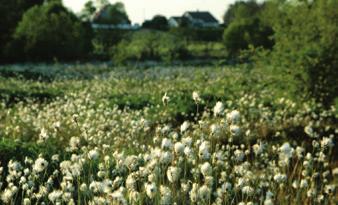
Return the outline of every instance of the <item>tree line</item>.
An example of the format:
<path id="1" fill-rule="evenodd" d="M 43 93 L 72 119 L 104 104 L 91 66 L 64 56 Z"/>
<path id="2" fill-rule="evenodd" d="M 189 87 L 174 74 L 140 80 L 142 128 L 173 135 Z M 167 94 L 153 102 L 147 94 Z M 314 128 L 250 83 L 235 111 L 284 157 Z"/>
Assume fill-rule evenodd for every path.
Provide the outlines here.
<path id="1" fill-rule="evenodd" d="M 80 15 L 76 15 L 64 7 L 61 0 L 0 0 L 0 62 L 37 61 L 64 60 L 68 61 L 97 58 L 112 58 L 116 61 L 141 60 L 149 59 L 154 60 L 169 61 L 189 58 L 189 53 L 186 47 L 187 42 L 206 41 L 218 41 L 222 43 L 229 58 L 237 59 L 244 55 L 249 60 L 280 68 L 283 75 L 289 75 L 296 79 L 300 88 L 324 102 L 330 102 L 337 95 L 337 67 L 338 54 L 337 50 L 338 18 L 338 1 L 334 0 L 268 0 L 258 4 L 255 0 L 234 2 L 225 12 L 223 25 L 217 29 L 192 29 L 184 22 L 177 28 L 169 28 L 168 21 L 164 16 L 158 15 L 152 19 L 144 22 L 141 30 L 93 30 L 91 23 L 93 15 L 97 12 L 99 7 L 107 6 L 109 13 L 114 17 L 109 19 L 96 19 L 97 23 L 110 23 L 117 24 L 121 22 L 131 23 L 122 3 L 111 4 L 106 0 L 100 0 L 94 3 L 89 0 Z"/>

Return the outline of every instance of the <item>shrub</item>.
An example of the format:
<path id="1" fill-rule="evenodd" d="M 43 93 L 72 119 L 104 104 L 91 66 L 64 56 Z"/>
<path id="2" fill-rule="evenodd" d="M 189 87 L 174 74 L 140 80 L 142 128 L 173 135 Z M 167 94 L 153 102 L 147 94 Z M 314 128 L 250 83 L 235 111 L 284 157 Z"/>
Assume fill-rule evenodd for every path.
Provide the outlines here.
<path id="1" fill-rule="evenodd" d="M 238 54 L 240 50 L 248 49 L 250 45 L 257 47 L 261 46 L 265 48 L 271 48 L 273 45 L 273 41 L 269 38 L 273 33 L 271 28 L 262 24 L 258 17 L 253 19 L 240 19 L 231 23 L 225 30 L 223 37 L 224 43 L 230 54 L 234 56 Z"/>
<path id="2" fill-rule="evenodd" d="M 330 106 L 338 92 L 338 71 L 337 67 L 338 59 L 338 46 L 337 42 L 338 32 L 338 1 L 318 0 L 309 3 L 305 1 L 296 1 L 296 3 L 286 3 L 277 6 L 275 12 L 279 16 L 274 20 L 274 25 L 276 45 L 273 53 L 275 61 L 274 62 L 297 80 L 299 89 L 302 93 L 306 93 L 310 97 L 314 97 L 320 102 Z"/>
<path id="3" fill-rule="evenodd" d="M 205 41 L 210 42 L 210 41 L 214 42 L 218 41 L 222 41 L 223 30 L 225 29 L 221 28 L 198 28 L 182 27 L 179 27 L 175 28 L 171 28 L 169 32 L 174 35 L 178 36 L 180 38 L 192 41 Z"/>
<path id="4" fill-rule="evenodd" d="M 122 41 L 125 36 L 129 35 L 132 31 L 128 30 L 114 29 L 96 29 L 94 33 L 95 35 L 93 39 L 93 53 L 96 58 L 103 59 L 109 59 L 109 54 L 111 49 L 116 46 Z"/>
<path id="5" fill-rule="evenodd" d="M 187 54 L 186 48 L 184 42 L 175 36 L 170 34 L 158 31 L 143 30 L 133 34 L 128 38 L 124 40 L 119 44 L 115 50 L 114 56 L 114 60 L 121 63 L 130 60 L 158 60 L 168 62 L 174 60 L 186 58 Z"/>

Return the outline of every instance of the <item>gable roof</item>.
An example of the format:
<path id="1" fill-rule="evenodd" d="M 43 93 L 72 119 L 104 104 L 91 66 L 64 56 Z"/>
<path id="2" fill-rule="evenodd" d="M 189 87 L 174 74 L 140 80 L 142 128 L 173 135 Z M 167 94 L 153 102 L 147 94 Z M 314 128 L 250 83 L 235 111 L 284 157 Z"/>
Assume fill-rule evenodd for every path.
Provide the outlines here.
<path id="1" fill-rule="evenodd" d="M 181 20 L 183 18 L 180 16 L 175 16 L 171 17 L 171 18 L 177 21 Z"/>
<path id="2" fill-rule="evenodd" d="M 195 12 L 186 12 L 186 14 L 190 15 L 192 18 L 204 21 L 206 23 L 218 23 L 217 19 L 211 14 L 210 13 L 210 12 L 205 11 L 199 12 L 201 11 L 197 11 Z"/>

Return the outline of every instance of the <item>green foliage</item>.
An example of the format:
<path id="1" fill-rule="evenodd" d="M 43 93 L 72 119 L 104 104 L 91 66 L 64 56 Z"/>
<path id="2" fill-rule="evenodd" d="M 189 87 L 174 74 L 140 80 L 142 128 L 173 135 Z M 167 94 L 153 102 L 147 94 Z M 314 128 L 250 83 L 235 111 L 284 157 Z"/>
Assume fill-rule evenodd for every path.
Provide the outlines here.
<path id="1" fill-rule="evenodd" d="M 338 32 L 338 2 L 330 0 L 318 0 L 311 3 L 304 1 L 295 1 L 292 3 L 280 3 L 273 1 L 271 8 L 275 7 L 274 23 L 275 37 L 276 43 L 273 54 L 275 61 L 275 65 L 286 71 L 285 73 L 294 77 L 298 83 L 299 91 L 304 92 L 326 105 L 330 105 L 338 93 L 338 71 L 337 67 L 338 59 L 338 46 L 337 42 Z"/>
<path id="2" fill-rule="evenodd" d="M 92 1 L 88 1 L 84 6 L 84 7 L 81 12 L 80 17 L 82 20 L 86 21 L 90 21 L 91 18 L 94 14 L 96 10 L 96 9 L 93 2 Z"/>
<path id="3" fill-rule="evenodd" d="M 128 30 L 114 29 L 98 29 L 94 31 L 94 36 L 92 41 L 93 45 L 93 54 L 96 58 L 100 59 L 104 59 L 106 60 L 110 58 L 110 56 L 112 49 L 120 43 L 123 39 L 124 38 L 129 35 L 132 31 Z"/>
<path id="4" fill-rule="evenodd" d="M 90 34 L 90 29 L 85 27 L 76 17 L 75 15 L 71 13 L 59 3 L 52 1 L 52 2 L 44 4 L 40 6 L 35 6 L 27 11 L 24 15 L 15 32 L 15 38 L 17 42 L 17 46 L 22 46 L 26 59 L 33 60 L 51 60 L 55 58 L 65 60 L 84 57 L 88 53 L 90 46 L 88 30 Z"/>
<path id="5" fill-rule="evenodd" d="M 52 153 L 56 153 L 60 152 L 57 147 L 52 144 L 56 142 L 55 140 L 51 140 L 51 141 L 42 145 L 39 145 L 34 142 L 29 142 L 17 141 L 13 139 L 9 138 L 4 138 L 0 136 L 0 156 L 1 156 L 0 160 L 1 164 L 7 164 L 10 159 L 15 160 L 24 161 L 26 156 L 27 157 L 35 158 L 40 154 L 46 155 L 51 157 Z"/>
<path id="6" fill-rule="evenodd" d="M 240 0 L 242 1 L 238 1 L 233 4 L 230 5 L 223 17 L 224 24 L 227 25 L 228 25 L 237 20 L 242 19 L 249 19 L 255 17 L 261 9 L 261 5 L 260 5 L 254 0 L 246 1 Z"/>
<path id="7" fill-rule="evenodd" d="M 224 28 L 201 28 L 181 27 L 175 27 L 177 28 L 172 28 L 168 31 L 172 34 L 175 35 L 180 38 L 183 39 L 191 41 L 198 41 L 213 42 L 222 41 L 223 29 Z"/>
<path id="8" fill-rule="evenodd" d="M 5 60 L 6 61 L 10 60 L 9 57 L 8 48 L 10 45 L 12 41 L 12 36 L 18 23 L 21 19 L 24 12 L 31 7 L 35 5 L 43 4 L 43 0 L 13 0 L 9 1 L 5 0 L 0 0 L 0 53 L 1 59 L 0 57 L 0 62 Z"/>
<path id="9" fill-rule="evenodd" d="M 109 3 L 102 6 L 101 10 L 98 15 L 98 16 L 94 18 L 94 23 L 101 24 L 111 24 L 115 25 L 122 24 L 130 24 L 130 21 L 127 14 L 123 3 L 119 2 L 118 2 L 114 4 L 109 4 Z"/>
<path id="10" fill-rule="evenodd" d="M 250 45 L 257 47 L 261 46 L 265 48 L 271 48 L 274 42 L 269 38 L 272 34 L 272 29 L 269 27 L 262 24 L 258 17 L 253 19 L 240 19 L 233 22 L 225 29 L 223 39 L 224 39 L 224 43 L 229 52 L 230 55 L 234 56 L 238 55 L 240 50 L 248 49 Z"/>
<path id="11" fill-rule="evenodd" d="M 170 34 L 158 31 L 143 30 L 135 33 L 127 39 L 122 41 L 117 47 L 114 54 L 114 59 L 118 62 L 124 62 L 130 60 L 158 60 L 168 62 L 173 60 L 185 58 L 187 54 L 184 41 L 181 40 L 175 36 Z"/>
<path id="12" fill-rule="evenodd" d="M 159 15 L 157 15 L 153 17 L 153 19 L 145 21 L 142 25 L 143 28 L 150 29 L 165 31 L 168 30 L 168 21 L 165 16 Z"/>

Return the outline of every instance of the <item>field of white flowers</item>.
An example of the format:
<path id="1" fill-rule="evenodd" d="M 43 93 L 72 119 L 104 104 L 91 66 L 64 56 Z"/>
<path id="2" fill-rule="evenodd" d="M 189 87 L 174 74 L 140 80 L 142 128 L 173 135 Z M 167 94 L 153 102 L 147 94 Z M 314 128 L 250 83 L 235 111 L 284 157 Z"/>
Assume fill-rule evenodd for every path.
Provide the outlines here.
<path id="1" fill-rule="evenodd" d="M 184 204 L 213 205 L 229 204 L 250 205 L 293 204 L 336 204 L 338 199 L 336 188 L 338 181 L 337 147 L 336 143 L 338 134 L 337 111 L 334 106 L 325 107 L 311 100 L 290 97 L 288 85 L 282 84 L 280 77 L 240 68 L 192 67 L 157 67 L 149 69 L 125 69 L 91 65 L 50 67 L 42 66 L 13 66 L 9 69 L 0 68 L 0 106 L 0 204 L 98 204 L 179 205 Z M 14 69 L 22 76 L 16 76 L 9 72 Z"/>

